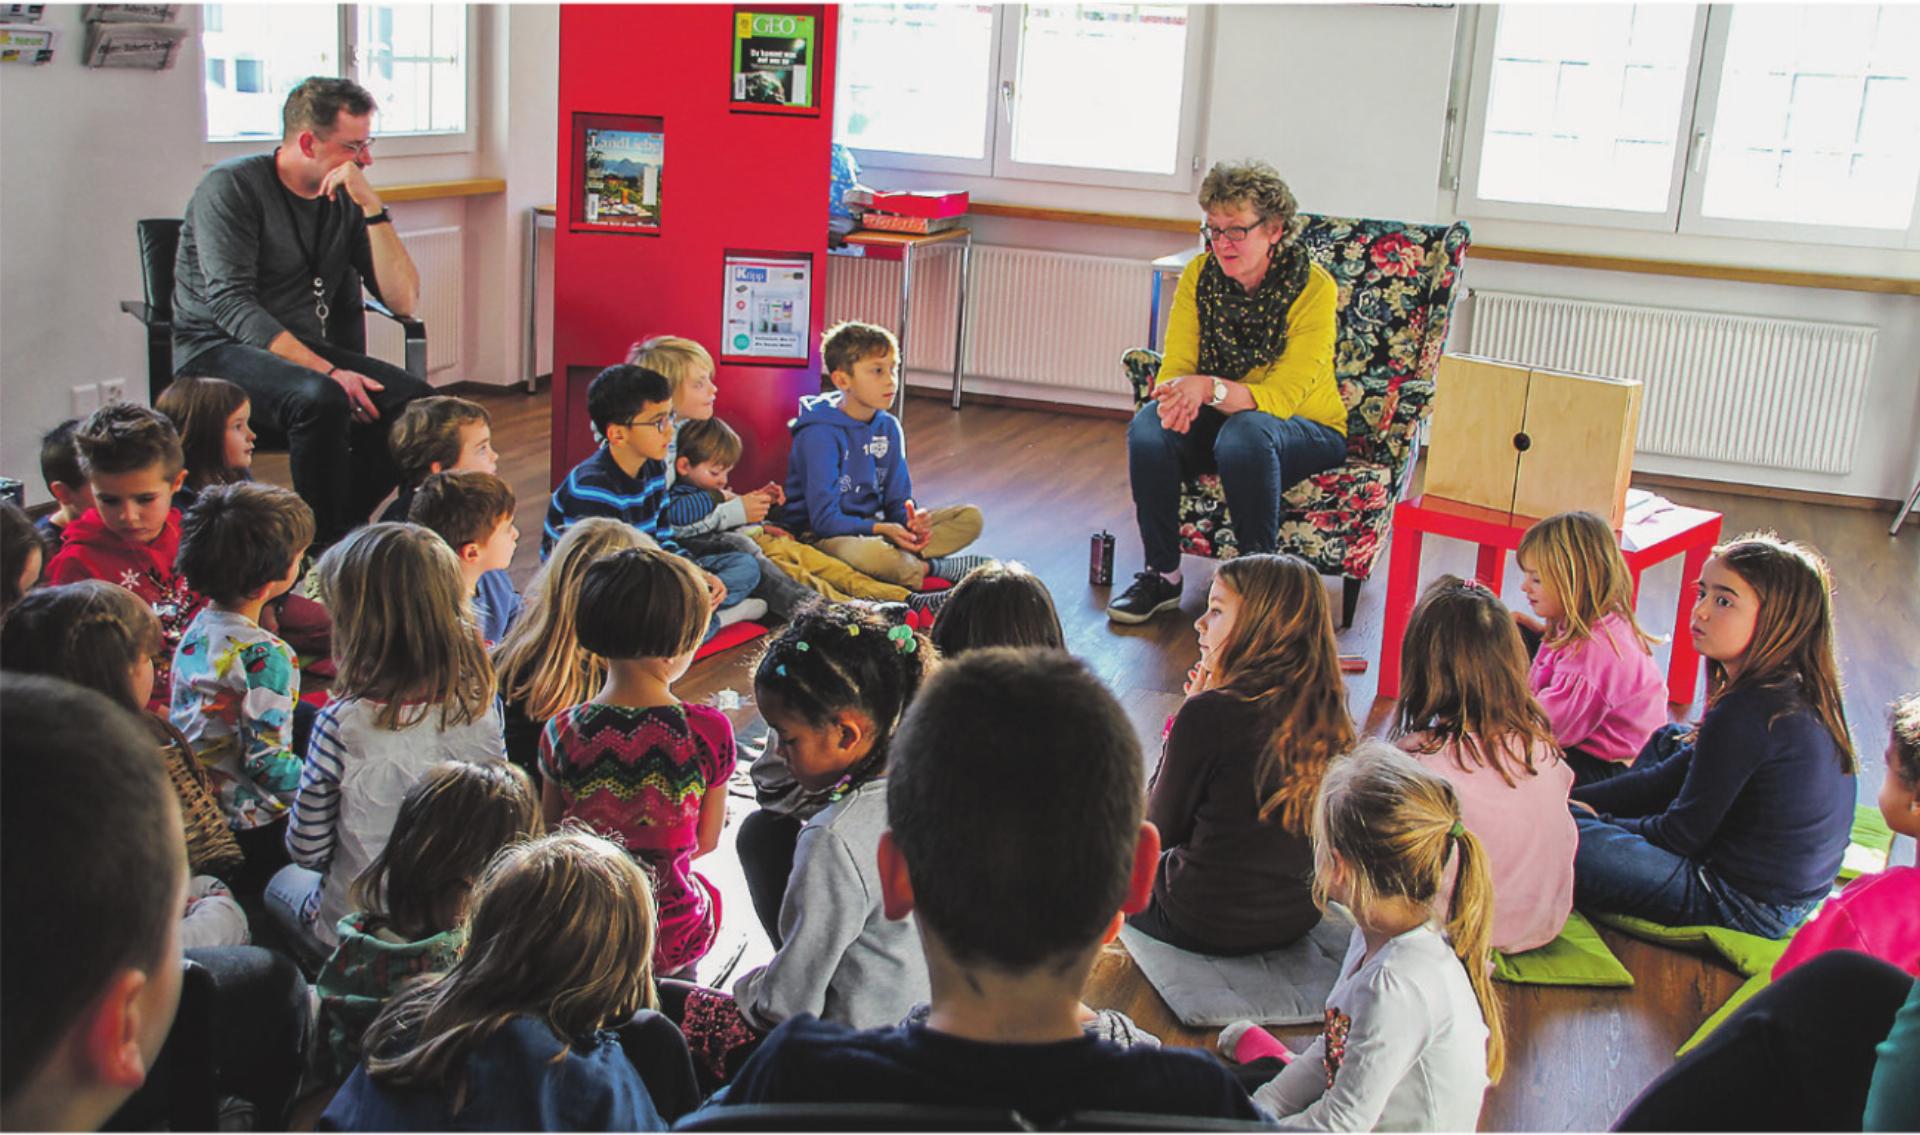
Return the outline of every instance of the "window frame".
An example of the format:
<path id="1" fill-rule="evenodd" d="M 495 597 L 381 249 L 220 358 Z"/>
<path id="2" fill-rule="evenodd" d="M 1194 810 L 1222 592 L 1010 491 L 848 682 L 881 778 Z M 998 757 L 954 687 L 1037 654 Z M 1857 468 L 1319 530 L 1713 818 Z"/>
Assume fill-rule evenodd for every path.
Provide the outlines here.
<path id="1" fill-rule="evenodd" d="M 1201 107 L 1209 77 L 1213 12 L 1211 4 L 1187 3 L 1187 35 L 1182 65 L 1181 106 L 1174 170 L 1168 175 L 1019 161 L 1012 157 L 1012 117 L 1025 5 L 996 3 L 992 7 L 994 49 L 984 76 L 989 106 L 982 158 L 973 160 L 849 146 L 861 168 L 970 175 L 988 179 L 1043 182 L 1188 193 L 1198 186 L 1203 126 Z M 842 36 L 850 22 L 841 20 Z"/>
<path id="2" fill-rule="evenodd" d="M 1447 153 L 1460 155 L 1455 169 L 1449 174 L 1443 164 L 1443 188 L 1451 189 L 1454 215 L 1462 219 L 1511 220 L 1555 225 L 1626 229 L 1684 237 L 1726 238 L 1900 250 L 1920 248 L 1920 191 L 1906 230 L 1878 229 L 1793 222 L 1739 220 L 1705 217 L 1700 210 L 1706 182 L 1706 170 L 1731 19 L 1727 4 L 1696 4 L 1691 51 L 1678 121 L 1666 212 L 1658 214 L 1589 207 L 1510 202 L 1481 198 L 1477 191 L 1489 98 L 1495 38 L 1501 4 L 1463 7 L 1464 17 L 1472 22 L 1457 41 L 1468 56 L 1464 67 L 1456 60 L 1456 74 L 1466 74 L 1465 84 L 1456 86 L 1449 111 Z"/>
<path id="3" fill-rule="evenodd" d="M 480 104 L 477 79 L 478 62 L 481 53 L 477 45 L 481 28 L 477 13 L 479 5 L 461 4 L 466 25 L 466 70 L 465 77 L 466 123 L 465 130 L 392 134 L 376 131 L 374 160 L 470 153 L 478 149 L 477 116 Z M 199 107 L 204 161 L 209 165 L 279 145 L 281 139 L 263 137 L 213 140 L 207 138 L 206 68 L 203 50 L 200 62 Z M 340 57 L 350 75 L 358 70 L 360 58 L 357 12 L 364 5 L 341 1 L 335 4 Z M 195 18 L 202 21 L 195 38 L 197 47 L 204 44 L 204 19 L 198 13 Z"/>
<path id="4" fill-rule="evenodd" d="M 1680 114 L 1674 137 L 1674 157 L 1669 169 L 1667 207 L 1660 213 L 1594 207 L 1517 202 L 1479 197 L 1478 186 L 1491 91 L 1491 79 L 1500 5 L 1467 8 L 1476 25 L 1470 37 L 1471 63 L 1464 134 L 1461 140 L 1461 165 L 1454 209 L 1462 217 L 1570 224 L 1674 233 L 1679 219 L 1683 174 L 1692 157 L 1687 142 L 1694 136 L 1692 128 L 1706 23 L 1697 6 L 1691 37 L 1689 64 L 1683 83 Z"/>

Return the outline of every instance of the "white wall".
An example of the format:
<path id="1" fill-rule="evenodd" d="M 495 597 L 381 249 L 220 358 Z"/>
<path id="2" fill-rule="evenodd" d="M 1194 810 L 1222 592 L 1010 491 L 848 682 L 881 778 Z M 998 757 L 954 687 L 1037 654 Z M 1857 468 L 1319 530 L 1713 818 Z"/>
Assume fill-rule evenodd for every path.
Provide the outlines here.
<path id="1" fill-rule="evenodd" d="M 47 499 L 37 468 L 39 432 L 71 414 L 71 386 L 124 377 L 129 397 L 144 401 L 147 384 L 144 330 L 116 304 L 142 296 L 133 224 L 139 218 L 180 215 L 207 165 L 228 154 L 211 154 L 203 143 L 198 36 L 191 34 L 174 69 L 162 73 L 87 69 L 78 60 L 84 32 L 79 5 L 49 5 L 42 21 L 62 33 L 56 60 L 44 66 L 0 65 L 0 287 L 0 473 L 26 482 L 30 503 Z M 477 146 L 469 153 L 378 158 L 369 173 L 375 186 L 481 177 L 508 177 L 508 194 L 394 204 L 398 232 L 458 224 L 467 234 L 459 369 L 434 374 L 435 381 L 511 382 L 521 378 L 521 307 L 525 210 L 553 196 L 558 12 L 553 5 L 478 6 L 472 51 L 479 102 Z M 181 21 L 197 31 L 198 8 L 186 6 Z"/>

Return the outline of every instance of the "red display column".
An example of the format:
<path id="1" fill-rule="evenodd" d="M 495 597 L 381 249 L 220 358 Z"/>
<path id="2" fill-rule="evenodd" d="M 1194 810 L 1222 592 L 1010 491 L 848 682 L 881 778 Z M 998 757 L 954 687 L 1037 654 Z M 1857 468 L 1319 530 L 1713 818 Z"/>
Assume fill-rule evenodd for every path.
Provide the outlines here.
<path id="1" fill-rule="evenodd" d="M 790 436 L 785 428 L 800 395 L 818 391 L 825 271 L 837 8 L 715 5 L 563 6 L 561 10 L 553 380 L 552 475 L 555 484 L 594 448 L 586 404 L 586 385 L 600 368 L 622 361 L 633 342 L 658 333 L 694 338 L 717 357 L 718 413 L 742 435 L 747 450 L 732 482 L 741 489 L 784 478 Z M 810 324 L 797 358 L 777 365 L 727 361 L 721 340 L 728 252 L 811 257 Z M 814 112 L 758 113 L 736 109 L 731 100 L 736 13 L 785 11 L 813 15 Z M 616 145 L 602 148 L 595 177 L 626 177 L 634 206 L 587 210 L 584 140 L 589 132 Z M 624 162 L 627 133 L 662 135 L 653 171 Z"/>

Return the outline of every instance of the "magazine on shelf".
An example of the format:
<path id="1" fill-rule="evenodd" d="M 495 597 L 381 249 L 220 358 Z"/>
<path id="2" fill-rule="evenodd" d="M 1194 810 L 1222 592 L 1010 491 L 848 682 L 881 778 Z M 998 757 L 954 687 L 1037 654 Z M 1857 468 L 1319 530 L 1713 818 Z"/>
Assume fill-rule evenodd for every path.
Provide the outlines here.
<path id="1" fill-rule="evenodd" d="M 739 11 L 735 18 L 732 98 L 734 102 L 781 108 L 812 108 L 815 104 L 814 75 L 817 25 L 815 16 L 776 12 Z"/>
<path id="2" fill-rule="evenodd" d="M 962 221 L 961 217 L 930 218 L 900 215 L 875 211 L 868 211 L 860 215 L 860 224 L 864 229 L 920 235 L 930 235 L 958 227 Z"/>
<path id="3" fill-rule="evenodd" d="M 597 120 L 583 124 L 581 138 L 579 209 L 573 219 L 577 226 L 614 231 L 649 231 L 658 229 L 662 222 L 664 131 L 659 118 L 595 116 Z"/>

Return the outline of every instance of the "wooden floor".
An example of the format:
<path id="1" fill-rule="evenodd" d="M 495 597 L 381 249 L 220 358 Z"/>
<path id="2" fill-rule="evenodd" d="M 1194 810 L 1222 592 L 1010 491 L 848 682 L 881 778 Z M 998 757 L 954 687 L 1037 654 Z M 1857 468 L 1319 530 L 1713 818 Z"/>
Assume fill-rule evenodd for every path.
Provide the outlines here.
<path id="1" fill-rule="evenodd" d="M 1102 616 L 1109 590 L 1087 585 L 1088 536 L 1102 527 L 1117 535 L 1116 573 L 1123 586 L 1142 561 L 1127 488 L 1123 421 L 976 405 L 954 414 L 941 401 L 915 397 L 907 405 L 916 494 L 924 504 L 976 503 L 989 519 L 977 551 L 1022 560 L 1049 584 L 1071 649 L 1109 682 L 1137 726 L 1150 764 L 1157 759 L 1161 723 L 1177 708 L 1183 676 L 1196 656 L 1191 620 L 1199 614 L 1210 575 L 1205 562 L 1189 559 L 1182 618 L 1164 617 L 1142 628 L 1117 628 Z M 1711 962 L 1608 934 L 1616 953 L 1639 982 L 1630 992 L 1502 987 L 1509 1036 L 1507 1077 L 1491 1092 L 1482 1120 L 1484 1130 L 1604 1130 L 1645 1084 L 1671 1063 L 1671 1053 L 1740 983 L 1733 971 Z M 1883 771 L 1885 705 L 1920 685 L 1920 524 L 1890 541 L 1885 514 L 1714 492 L 1662 490 L 1676 502 L 1723 511 L 1728 535 L 1767 527 L 1818 545 L 1835 564 L 1837 613 L 1850 719 L 1864 757 L 1859 798 L 1873 802 Z M 504 392 L 478 397 L 490 410 L 502 474 L 519 493 L 518 523 L 524 537 L 511 572 L 522 586 L 537 566 L 538 536 L 548 490 L 548 395 Z M 1182 1029 L 1122 950 L 1104 953 L 1087 994 L 1090 1004 L 1121 1009 L 1170 1044 L 1209 1046 L 1212 1036 Z M 728 913 L 724 940 L 703 966 L 702 979 L 765 960 L 771 949 L 755 923 L 729 840 L 699 867 L 721 887 Z M 727 688 L 740 694 L 744 707 L 730 714 L 743 745 L 757 748 L 766 729 L 751 705 L 750 647 L 705 660 L 677 688 L 686 700 L 706 700 Z M 1354 625 L 1340 635 L 1343 652 L 1378 661 L 1385 586 L 1379 578 L 1364 589 Z M 1676 560 L 1645 574 L 1639 614 L 1649 628 L 1670 629 L 1680 582 Z M 1348 676 L 1349 710 L 1373 732 L 1383 728 L 1392 703 L 1376 699 L 1377 675 L 1371 672 Z M 1422 564 L 1422 580 L 1446 571 L 1468 576 L 1475 565 L 1470 545 L 1430 537 Z M 261 455 L 259 474 L 286 483 L 285 455 Z M 1518 570 L 1510 565 L 1504 593 L 1519 604 Z M 750 790 L 742 790 L 732 820 L 752 807 Z M 1910 860 L 1914 850 L 1905 840 L 1895 855 Z"/>

